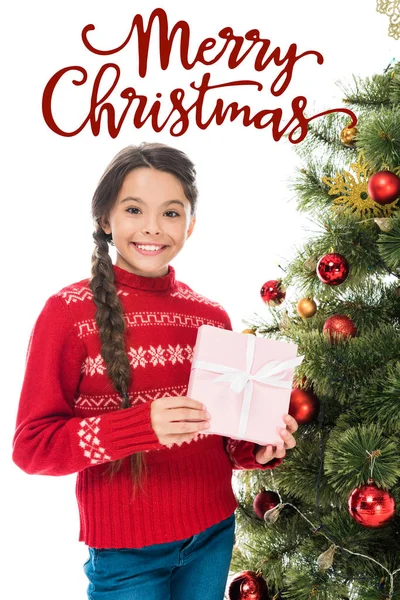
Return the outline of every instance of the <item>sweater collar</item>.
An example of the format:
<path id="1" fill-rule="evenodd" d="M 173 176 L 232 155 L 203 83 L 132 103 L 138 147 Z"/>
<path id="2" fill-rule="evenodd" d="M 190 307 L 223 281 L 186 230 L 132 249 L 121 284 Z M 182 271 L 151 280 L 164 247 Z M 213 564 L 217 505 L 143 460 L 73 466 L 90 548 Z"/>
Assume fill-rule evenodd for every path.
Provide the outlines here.
<path id="1" fill-rule="evenodd" d="M 116 282 L 137 289 L 155 291 L 161 291 L 168 290 L 175 286 L 176 281 L 175 278 L 175 270 L 172 265 L 168 265 L 168 272 L 166 275 L 157 277 L 150 277 L 138 275 L 113 264 L 114 277 Z"/>

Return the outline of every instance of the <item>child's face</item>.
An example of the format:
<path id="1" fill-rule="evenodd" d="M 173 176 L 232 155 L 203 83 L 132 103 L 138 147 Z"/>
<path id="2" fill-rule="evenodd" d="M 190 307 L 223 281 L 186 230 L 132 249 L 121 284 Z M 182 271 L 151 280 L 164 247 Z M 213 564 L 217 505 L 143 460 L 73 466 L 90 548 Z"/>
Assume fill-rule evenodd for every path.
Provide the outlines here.
<path id="1" fill-rule="evenodd" d="M 183 188 L 179 180 L 171 174 L 151 168 L 137 168 L 130 172 L 125 178 L 116 202 L 107 219 L 103 218 L 102 227 L 106 234 L 111 233 L 117 252 L 116 265 L 136 274 L 151 277 L 167 275 L 169 262 L 177 255 L 192 232 L 196 219 L 190 217 L 190 203 L 184 194 Z M 166 245 L 161 251 L 143 253 L 135 244 Z M 177 202 L 166 203 L 173 200 Z"/>

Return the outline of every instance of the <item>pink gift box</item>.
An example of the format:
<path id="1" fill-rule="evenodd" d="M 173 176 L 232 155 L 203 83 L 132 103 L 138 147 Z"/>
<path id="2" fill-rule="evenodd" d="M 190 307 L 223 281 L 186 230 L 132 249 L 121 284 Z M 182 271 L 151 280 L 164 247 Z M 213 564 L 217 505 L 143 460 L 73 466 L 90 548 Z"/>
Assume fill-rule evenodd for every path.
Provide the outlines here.
<path id="1" fill-rule="evenodd" d="M 282 443 L 282 439 L 279 435 L 279 429 L 287 427 L 283 420 L 283 415 L 288 413 L 294 368 L 303 361 L 303 356 L 297 357 L 297 344 L 257 337 L 250 334 L 244 334 L 208 325 L 201 325 L 198 330 L 188 386 L 187 396 L 203 403 L 211 416 L 209 429 L 201 432 L 205 434 L 217 434 L 237 439 L 251 441 L 261 445 Z"/>

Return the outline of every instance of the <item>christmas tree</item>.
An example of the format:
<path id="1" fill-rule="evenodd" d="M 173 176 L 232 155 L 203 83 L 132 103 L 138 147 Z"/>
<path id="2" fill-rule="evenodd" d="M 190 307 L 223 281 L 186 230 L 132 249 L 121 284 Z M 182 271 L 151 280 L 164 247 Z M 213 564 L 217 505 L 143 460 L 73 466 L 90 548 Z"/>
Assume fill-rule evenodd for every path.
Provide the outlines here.
<path id="1" fill-rule="evenodd" d="M 400 464 L 400 87 L 400 63 L 392 62 L 383 73 L 362 79 L 354 75 L 352 83 L 339 85 L 348 107 L 358 116 L 357 126 L 350 129 L 344 117 L 333 114 L 313 126 L 303 142 L 296 147 L 302 164 L 291 183 L 299 208 L 312 220 L 314 231 L 289 263 L 282 266 L 283 278 L 265 283 L 261 289 L 266 314 L 243 321 L 254 335 L 294 342 L 304 359 L 295 372 L 289 411 L 301 424 L 295 435 L 297 444 L 274 471 L 238 471 L 234 481 L 238 500 L 236 538 L 231 565 L 230 600 L 267 600 L 278 599 L 371 600 L 400 598 L 400 515 Z"/>

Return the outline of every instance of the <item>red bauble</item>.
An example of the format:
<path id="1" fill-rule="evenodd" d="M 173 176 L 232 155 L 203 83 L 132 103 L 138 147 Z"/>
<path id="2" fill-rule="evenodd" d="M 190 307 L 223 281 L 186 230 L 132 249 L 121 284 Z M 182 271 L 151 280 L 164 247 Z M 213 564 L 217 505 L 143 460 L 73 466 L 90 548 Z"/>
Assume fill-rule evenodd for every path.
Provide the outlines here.
<path id="1" fill-rule="evenodd" d="M 329 253 L 320 258 L 317 264 L 316 272 L 320 280 L 327 285 L 339 285 L 344 282 L 348 275 L 349 271 L 349 266 L 347 260 L 343 255 L 336 253 Z"/>
<path id="2" fill-rule="evenodd" d="M 264 519 L 264 513 L 276 506 L 280 503 L 279 497 L 277 493 L 272 491 L 262 491 L 255 496 L 253 503 L 253 507 L 255 512 L 260 519 Z"/>
<path id="3" fill-rule="evenodd" d="M 323 334 L 327 333 L 329 335 L 331 343 L 335 343 L 337 340 L 333 334 L 337 333 L 336 334 L 346 339 L 349 337 L 353 337 L 357 335 L 357 329 L 353 321 L 348 317 L 344 315 L 337 314 L 332 316 L 325 321 L 323 328 Z"/>
<path id="4" fill-rule="evenodd" d="M 289 409 L 288 413 L 296 419 L 299 424 L 304 424 L 312 422 L 318 415 L 320 404 L 319 400 L 315 394 L 309 390 L 304 390 L 300 388 L 293 388 L 291 392 Z"/>
<path id="5" fill-rule="evenodd" d="M 258 582 L 252 579 L 243 582 L 240 588 L 240 594 L 241 592 L 240 598 L 243 600 L 260 600 L 261 597 Z"/>
<path id="6" fill-rule="evenodd" d="M 269 600 L 267 584 L 264 578 L 259 574 L 253 571 L 244 571 L 234 576 L 229 586 L 228 595 L 230 600 Z"/>
<path id="7" fill-rule="evenodd" d="M 395 201 L 400 195 L 400 178 L 393 172 L 386 170 L 375 173 L 370 179 L 368 183 L 368 192 L 373 200 L 381 205 L 389 204 Z"/>
<path id="8" fill-rule="evenodd" d="M 284 300 L 286 295 L 286 291 L 282 284 L 282 280 L 278 279 L 279 280 L 270 280 L 265 283 L 264 284 L 261 289 L 260 292 L 262 298 L 265 303 L 271 306 L 276 306 L 281 304 Z"/>
<path id="9" fill-rule="evenodd" d="M 350 514 L 356 522 L 368 528 L 377 528 L 386 525 L 395 514 L 396 506 L 394 499 L 387 490 L 379 489 L 375 484 L 371 478 L 367 484 L 353 490 L 348 501 L 348 506 Z"/>

